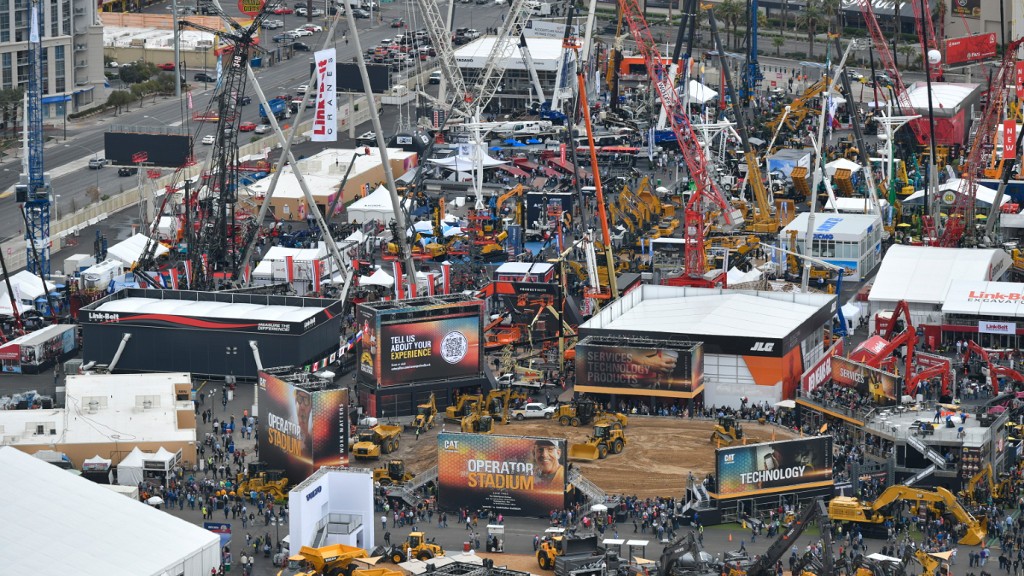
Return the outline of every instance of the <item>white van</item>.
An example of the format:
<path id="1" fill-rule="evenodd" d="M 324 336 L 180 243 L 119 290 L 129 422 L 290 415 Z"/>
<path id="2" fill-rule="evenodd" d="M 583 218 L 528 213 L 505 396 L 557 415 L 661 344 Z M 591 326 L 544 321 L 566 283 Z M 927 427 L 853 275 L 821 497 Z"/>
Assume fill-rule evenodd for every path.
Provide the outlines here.
<path id="1" fill-rule="evenodd" d="M 506 122 L 494 128 L 493 132 L 502 135 L 513 134 L 517 135 L 538 134 L 550 131 L 552 128 L 552 121 L 520 121 L 518 122 Z"/>

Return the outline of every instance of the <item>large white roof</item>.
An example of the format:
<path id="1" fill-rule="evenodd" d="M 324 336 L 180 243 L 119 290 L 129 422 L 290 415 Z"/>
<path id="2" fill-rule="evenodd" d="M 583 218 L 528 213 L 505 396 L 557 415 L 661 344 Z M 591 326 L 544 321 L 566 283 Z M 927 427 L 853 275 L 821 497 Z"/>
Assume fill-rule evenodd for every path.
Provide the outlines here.
<path id="1" fill-rule="evenodd" d="M 275 321 L 302 322 L 315 315 L 322 308 L 275 305 L 265 305 L 235 302 L 180 300 L 169 299 L 165 300 L 135 297 L 129 297 L 101 303 L 95 310 L 99 312 L 160 314 L 176 316 L 204 317 L 222 319 L 241 319 L 257 321 Z"/>
<path id="2" fill-rule="evenodd" d="M 922 303 L 943 304 L 952 282 L 958 280 L 985 281 L 997 279 L 1009 268 L 1009 257 L 1003 250 L 990 250 L 894 245 L 888 251 L 883 259 L 869 296 L 869 301 L 890 302 L 905 300 L 911 303 Z"/>
<path id="3" fill-rule="evenodd" d="M 978 84 L 940 82 L 931 84 L 932 105 L 935 112 L 939 113 L 949 109 L 954 109 L 961 105 L 966 98 L 979 88 Z M 910 103 L 913 108 L 927 110 L 928 106 L 928 85 L 924 82 L 917 82 L 908 88 L 907 93 L 910 99 Z"/>
<path id="4" fill-rule="evenodd" d="M 4 559 L 4 573 L 43 576 L 143 576 L 184 573 L 190 576 L 209 573 L 219 559 L 219 536 L 167 513 L 123 496 L 11 447 L 1 447 L 0 452 L 0 484 L 7 495 L 0 509 L 0 522 L 9 527 L 0 534 L 0 550 Z M 43 556 L 30 551 L 46 551 Z"/>
<path id="5" fill-rule="evenodd" d="M 951 284 L 942 308 L 943 314 L 963 314 L 981 316 L 1012 317 L 1024 317 L 1024 284 L 1008 282 L 987 282 L 963 280 L 955 281 Z"/>
<path id="6" fill-rule="evenodd" d="M 151 374 L 114 374 L 68 375 L 66 383 L 66 408 L 45 410 L 0 410 L 0 438 L 13 445 L 68 444 L 104 444 L 114 442 L 113 435 L 120 435 L 122 448 L 137 443 L 170 443 L 195 442 L 196 436 L 195 427 L 180 426 L 177 417 L 178 410 L 192 411 L 194 407 L 192 401 L 176 401 L 175 396 L 175 384 L 191 385 L 189 373 L 155 373 Z M 150 402 L 144 411 L 139 408 L 139 397 L 145 397 Z M 33 434 L 38 425 L 43 425 L 44 435 Z"/>
<path id="7" fill-rule="evenodd" d="M 622 298 L 620 304 L 614 303 L 582 325 L 581 328 L 633 331 L 646 331 L 692 335 L 785 338 L 835 297 L 818 294 L 800 294 L 672 287 L 644 285 Z"/>
<path id="8" fill-rule="evenodd" d="M 844 213 L 828 213 L 816 213 L 814 222 L 815 226 L 814 234 L 831 234 L 836 240 L 848 241 L 862 237 L 875 227 L 881 225 L 881 220 L 879 216 L 872 214 Z M 791 230 L 797 230 L 801 238 L 808 228 L 809 213 L 805 212 L 797 215 L 781 232 L 781 237 L 785 237 Z"/>
<path id="9" fill-rule="evenodd" d="M 532 37 L 526 37 L 527 47 L 535 67 L 539 71 L 555 71 L 558 67 L 558 60 L 565 51 L 561 39 Z M 460 67 L 482 68 L 493 49 L 497 38 L 496 36 L 483 36 L 458 48 L 454 52 L 455 59 Z M 506 70 L 526 70 L 526 65 L 519 51 L 518 45 L 514 43 L 509 46 L 508 52 L 501 58 Z M 569 58 L 573 59 L 570 52 Z"/>
<path id="10" fill-rule="evenodd" d="M 149 241 L 148 237 L 141 233 L 137 233 L 128 238 L 109 247 L 108 254 L 111 258 L 118 260 L 128 267 L 133 266 L 139 259 L 145 251 Z M 158 258 L 167 254 L 170 250 L 165 246 L 156 241 L 154 256 Z"/>

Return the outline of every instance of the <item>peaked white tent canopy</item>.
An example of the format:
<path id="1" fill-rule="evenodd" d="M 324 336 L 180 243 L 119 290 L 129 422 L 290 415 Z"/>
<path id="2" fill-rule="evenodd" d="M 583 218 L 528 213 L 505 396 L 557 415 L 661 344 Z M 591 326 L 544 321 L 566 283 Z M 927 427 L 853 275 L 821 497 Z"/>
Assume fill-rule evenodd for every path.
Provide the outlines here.
<path id="1" fill-rule="evenodd" d="M 52 291 L 56 288 L 55 284 L 48 281 L 44 284 L 38 275 L 32 273 L 26 270 L 22 270 L 15 274 L 10 276 L 10 282 L 15 294 L 15 298 L 22 304 L 31 306 L 35 299 L 46 295 L 47 291 Z M 9 299 L 7 296 L 7 286 L 5 281 L 0 281 L 0 292 L 3 296 L 0 303 L 0 307 L 6 306 L 7 311 L 10 311 Z"/>
<path id="2" fill-rule="evenodd" d="M 990 207 L 995 200 L 997 190 L 979 184 L 976 189 L 975 198 L 976 206 Z M 958 178 L 951 178 L 938 187 L 940 193 L 949 191 L 956 192 L 958 195 L 962 180 Z M 902 201 L 903 205 L 919 205 L 924 203 L 924 190 L 915 192 Z M 1004 195 L 1000 204 L 1002 206 L 1012 201 L 1008 195 Z"/>
<path id="3" fill-rule="evenodd" d="M 429 162 L 442 167 L 458 171 L 471 171 L 479 160 L 484 168 L 490 168 L 505 164 L 506 162 L 493 158 L 483 148 L 479 148 L 475 153 L 471 149 L 468 154 L 461 153 L 457 155 L 439 159 L 430 159 Z"/>
<path id="4" fill-rule="evenodd" d="M 680 96 L 684 96 L 687 92 L 691 102 L 691 103 L 702 104 L 706 103 L 718 97 L 718 93 L 696 80 L 691 79 L 685 93 L 681 90 Z"/>
<path id="5" fill-rule="evenodd" d="M 378 286 L 389 287 L 394 285 L 394 278 L 382 269 L 378 268 L 374 273 L 369 276 L 359 276 L 359 284 L 362 286 Z"/>
<path id="6" fill-rule="evenodd" d="M 836 171 L 840 169 L 845 169 L 849 170 L 853 173 L 857 172 L 861 169 L 861 165 L 845 158 L 840 158 L 826 164 L 825 167 L 827 176 L 831 178 L 835 175 Z"/>
<path id="7" fill-rule="evenodd" d="M 143 254 L 149 241 L 148 237 L 140 233 L 136 234 L 108 248 L 108 256 L 121 262 L 127 267 L 133 266 Z M 161 244 L 157 243 L 154 256 L 158 258 L 167 254 L 170 250 Z"/>
<path id="8" fill-rule="evenodd" d="M 385 186 L 379 186 L 376 190 L 348 206 L 346 210 L 349 222 L 363 223 L 376 220 L 385 224 L 395 217 L 389 190 Z M 411 201 L 404 200 L 407 210 L 411 207 Z"/>

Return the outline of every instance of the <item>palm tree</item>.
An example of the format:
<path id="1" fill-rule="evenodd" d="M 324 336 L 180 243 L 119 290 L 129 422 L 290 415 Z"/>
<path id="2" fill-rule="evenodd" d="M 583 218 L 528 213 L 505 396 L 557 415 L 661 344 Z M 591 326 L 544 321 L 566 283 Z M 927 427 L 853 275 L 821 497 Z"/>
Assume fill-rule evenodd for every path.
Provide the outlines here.
<path id="1" fill-rule="evenodd" d="M 910 57 L 917 51 L 914 46 L 905 44 L 899 46 L 898 50 L 900 54 L 904 55 L 905 59 L 905 67 L 908 68 L 910 67 Z"/>
<path id="2" fill-rule="evenodd" d="M 807 0 L 803 11 L 797 17 L 796 24 L 806 31 L 809 43 L 809 58 L 813 58 L 814 54 L 814 46 L 815 40 L 818 30 L 824 19 L 824 15 L 821 8 L 821 0 Z"/>
<path id="3" fill-rule="evenodd" d="M 841 0 L 820 0 L 820 7 L 827 17 L 828 28 L 830 32 L 837 33 L 841 30 L 838 19 L 841 8 Z"/>
<path id="4" fill-rule="evenodd" d="M 781 56 L 781 48 L 785 43 L 785 38 L 780 35 L 772 38 L 772 43 L 776 50 L 776 56 L 779 57 Z"/>
<path id="5" fill-rule="evenodd" d="M 721 48 L 725 49 L 726 47 L 735 43 L 736 20 L 738 19 L 740 13 L 744 11 L 744 7 L 736 0 L 723 0 L 715 9 L 716 15 L 725 26 L 729 33 L 729 42 Z"/>

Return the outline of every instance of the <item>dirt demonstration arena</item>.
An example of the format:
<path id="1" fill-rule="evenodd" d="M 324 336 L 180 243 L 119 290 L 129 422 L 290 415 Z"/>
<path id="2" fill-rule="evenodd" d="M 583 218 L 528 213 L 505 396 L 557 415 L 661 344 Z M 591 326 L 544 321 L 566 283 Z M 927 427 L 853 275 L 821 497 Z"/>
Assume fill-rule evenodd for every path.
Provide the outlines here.
<path id="1" fill-rule="evenodd" d="M 687 476 L 690 472 L 699 477 L 715 472 L 714 445 L 709 440 L 714 425 L 712 421 L 640 417 L 630 419 L 625 434 L 627 443 L 622 455 L 610 455 L 604 460 L 588 462 L 574 461 L 586 477 L 608 493 L 634 495 L 641 497 L 682 496 Z M 591 432 L 591 427 L 561 427 L 556 421 L 532 420 L 498 426 L 494 433 L 502 435 L 565 438 L 571 443 L 583 443 Z M 432 432 L 418 439 L 408 431 L 403 434 L 400 449 L 389 457 L 403 458 L 409 471 L 419 473 L 437 464 L 437 450 L 436 433 L 441 430 L 438 424 Z M 775 439 L 779 440 L 797 437 L 780 428 L 751 422 L 742 422 L 744 434 L 750 443 Z M 352 460 L 354 466 L 381 466 L 386 460 L 387 455 L 379 461 L 367 463 Z M 446 430 L 458 429 L 456 425 L 447 424 Z"/>

